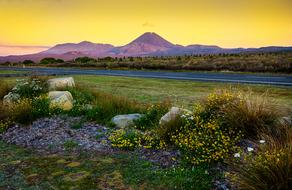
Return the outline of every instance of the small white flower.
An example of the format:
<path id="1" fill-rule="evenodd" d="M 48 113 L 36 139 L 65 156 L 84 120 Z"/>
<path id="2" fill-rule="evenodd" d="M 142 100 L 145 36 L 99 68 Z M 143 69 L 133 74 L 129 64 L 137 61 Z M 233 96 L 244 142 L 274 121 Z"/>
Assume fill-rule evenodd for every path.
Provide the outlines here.
<path id="1" fill-rule="evenodd" d="M 265 140 L 260 140 L 259 143 L 264 144 L 265 142 Z"/>
<path id="2" fill-rule="evenodd" d="M 254 148 L 250 147 L 247 147 L 247 151 L 249 152 L 254 151 Z"/>
<path id="3" fill-rule="evenodd" d="M 239 158 L 240 157 L 240 153 L 235 153 L 234 156 L 235 158 Z"/>

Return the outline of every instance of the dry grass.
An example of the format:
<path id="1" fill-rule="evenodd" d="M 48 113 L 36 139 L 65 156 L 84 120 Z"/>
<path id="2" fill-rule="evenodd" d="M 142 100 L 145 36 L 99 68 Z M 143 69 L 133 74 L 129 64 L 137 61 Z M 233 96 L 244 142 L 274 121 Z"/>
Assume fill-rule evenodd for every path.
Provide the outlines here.
<path id="1" fill-rule="evenodd" d="M 246 93 L 239 93 L 240 100 L 231 102 L 228 106 L 222 108 L 221 111 L 224 117 L 223 119 L 226 126 L 230 126 L 242 131 L 246 136 L 248 138 L 255 139 L 259 135 L 261 131 L 268 131 L 273 132 L 274 129 L 280 114 L 277 108 L 273 102 L 269 99 L 266 93 L 261 95 L 255 95 L 251 92 Z"/>
<path id="2" fill-rule="evenodd" d="M 12 87 L 7 83 L 4 81 L 0 81 L 0 99 L 2 100 L 4 96 L 8 94 Z"/>
<path id="3" fill-rule="evenodd" d="M 231 167 L 231 173 L 230 178 L 234 188 L 238 189 L 261 190 L 289 190 L 292 186 L 292 124 L 285 123 L 278 126 L 278 134 L 276 135 L 268 131 L 261 136 L 266 140 L 266 145 L 260 144 L 257 145 L 257 152 L 251 155 L 247 155 L 239 161 L 234 161 L 229 163 Z"/>

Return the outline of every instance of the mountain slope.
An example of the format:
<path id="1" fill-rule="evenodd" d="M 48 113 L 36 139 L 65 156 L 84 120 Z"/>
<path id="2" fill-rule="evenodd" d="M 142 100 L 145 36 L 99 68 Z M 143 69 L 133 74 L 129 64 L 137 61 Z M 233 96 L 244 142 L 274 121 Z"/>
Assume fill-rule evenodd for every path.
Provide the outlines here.
<path id="1" fill-rule="evenodd" d="M 141 56 L 153 53 L 159 51 L 165 51 L 175 47 L 175 45 L 169 42 L 155 33 L 147 32 L 142 35 L 125 46 L 119 47 L 115 50 L 116 55 L 133 56 Z"/>
<path id="2" fill-rule="evenodd" d="M 76 44 L 73 43 L 59 44 L 45 51 L 41 52 L 43 54 L 58 54 L 58 55 L 74 51 L 79 52 L 86 54 L 93 55 L 98 55 L 108 51 L 115 47 L 114 46 L 109 44 L 99 44 L 86 41 L 81 42 Z"/>
<path id="3" fill-rule="evenodd" d="M 128 44 L 124 45 L 125 46 L 116 47 L 110 44 L 106 44 L 94 43 L 86 41 L 78 43 L 71 43 L 59 44 L 45 51 L 40 52 L 40 53 L 24 55 L 18 55 L 4 56 L 0 57 L 0 63 L 8 62 L 19 62 L 28 59 L 38 62 L 43 58 L 48 57 L 52 57 L 61 59 L 66 60 L 72 60 L 78 57 L 86 56 L 95 58 L 100 57 L 104 57 L 109 56 L 113 57 L 134 56 L 168 56 L 187 55 L 208 54 L 231 53 L 258 52 L 271 52 L 288 51 L 292 51 L 292 47 L 283 47 L 273 46 L 257 48 L 231 48 L 229 49 L 216 46 L 200 45 L 192 45 L 186 46 L 176 45 L 166 40 L 157 34 L 152 32 L 146 32 Z"/>

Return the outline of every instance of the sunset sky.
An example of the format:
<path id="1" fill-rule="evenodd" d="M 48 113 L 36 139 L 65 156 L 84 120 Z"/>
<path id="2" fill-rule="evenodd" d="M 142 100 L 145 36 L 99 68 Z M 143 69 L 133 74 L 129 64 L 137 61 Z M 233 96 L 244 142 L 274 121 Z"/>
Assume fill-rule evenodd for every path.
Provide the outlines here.
<path id="1" fill-rule="evenodd" d="M 33 53 L 45 49 L 58 43 L 88 41 L 118 45 L 124 45 L 145 32 L 150 31 L 155 32 L 173 43 L 182 45 L 195 44 L 218 45 L 222 47 L 254 47 L 274 45 L 287 46 L 292 46 L 292 0 L 286 0 L 198 0 L 0 0 L 0 55 Z"/>

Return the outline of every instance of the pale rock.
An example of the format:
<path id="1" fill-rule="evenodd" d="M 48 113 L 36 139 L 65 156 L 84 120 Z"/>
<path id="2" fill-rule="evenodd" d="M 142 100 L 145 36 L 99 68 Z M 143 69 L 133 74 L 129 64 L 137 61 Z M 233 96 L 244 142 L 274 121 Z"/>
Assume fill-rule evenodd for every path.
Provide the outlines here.
<path id="1" fill-rule="evenodd" d="M 73 107 L 73 98 L 70 92 L 68 91 L 50 91 L 48 95 L 50 102 L 50 107 L 53 108 L 59 108 L 65 110 L 71 110 Z"/>
<path id="2" fill-rule="evenodd" d="M 185 113 L 191 113 L 191 111 L 184 109 L 176 107 L 172 107 L 168 113 L 167 113 L 163 116 L 161 118 L 159 122 L 160 125 L 163 125 L 182 115 Z"/>
<path id="3" fill-rule="evenodd" d="M 70 87 L 75 87 L 75 83 L 73 77 L 68 77 L 64 78 L 56 78 L 50 79 L 46 82 L 48 82 L 48 86 L 49 90 L 60 90 Z"/>
<path id="4" fill-rule="evenodd" d="M 123 128 L 127 127 L 132 126 L 134 125 L 134 121 L 142 117 L 144 115 L 136 113 L 135 114 L 119 115 L 116 116 L 112 118 L 112 122 L 117 126 L 115 127 L 122 128 Z"/>
<path id="5" fill-rule="evenodd" d="M 5 105 L 9 105 L 13 104 L 13 103 L 18 101 L 20 99 L 20 95 L 16 93 L 10 92 L 8 94 L 3 97 L 3 104 Z"/>

